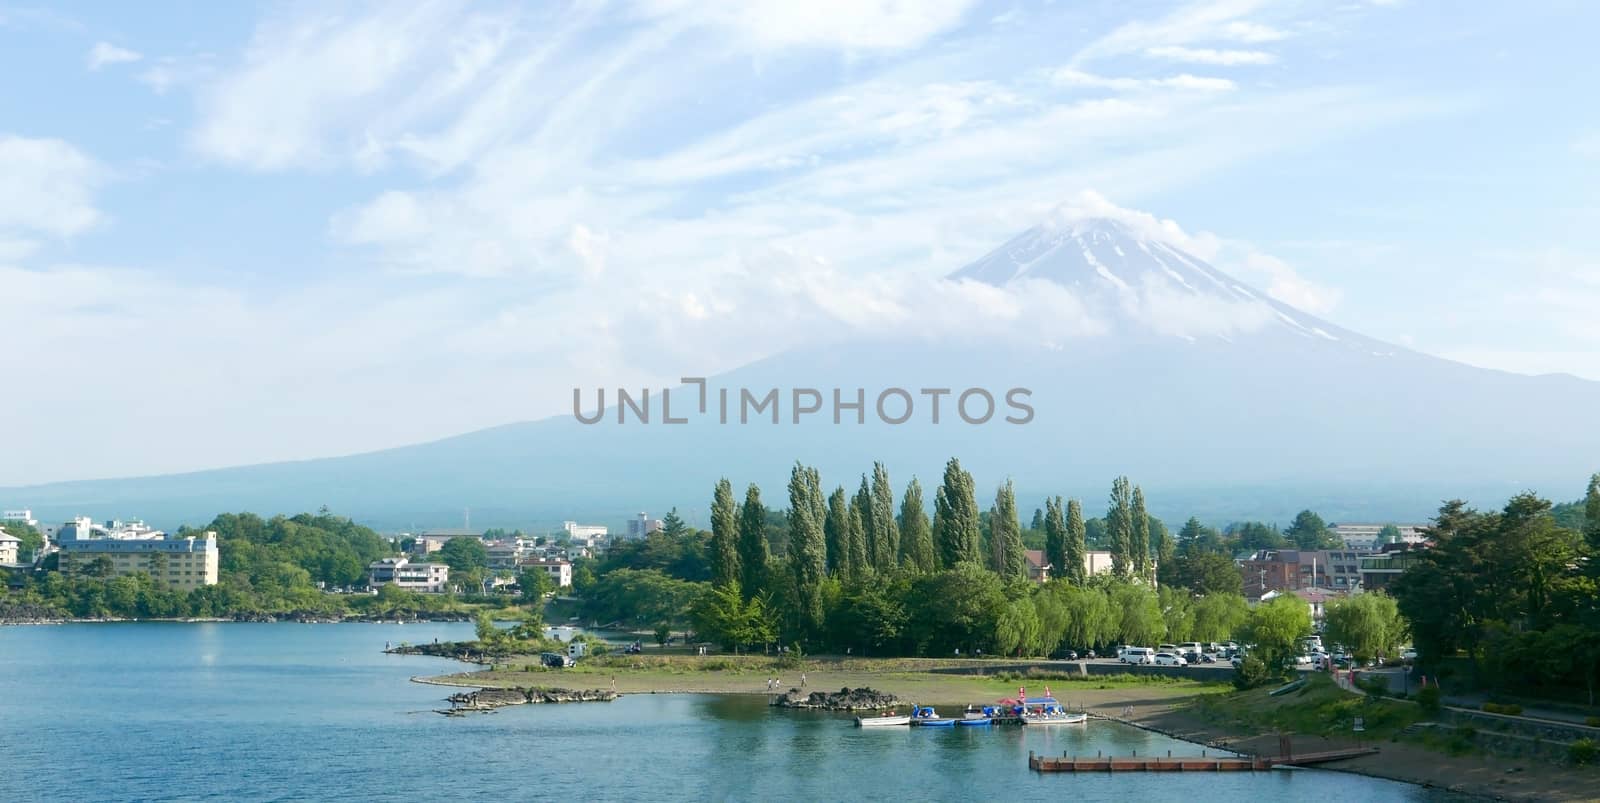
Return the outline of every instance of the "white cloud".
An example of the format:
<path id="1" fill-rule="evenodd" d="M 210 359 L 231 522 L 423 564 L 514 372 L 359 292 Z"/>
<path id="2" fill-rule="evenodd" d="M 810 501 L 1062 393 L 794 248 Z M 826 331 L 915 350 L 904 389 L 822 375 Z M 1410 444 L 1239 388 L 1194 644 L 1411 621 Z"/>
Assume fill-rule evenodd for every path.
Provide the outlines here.
<path id="1" fill-rule="evenodd" d="M 713 25 L 731 29 L 737 38 L 757 48 L 796 46 L 823 47 L 856 50 L 896 50 L 914 47 L 958 24 L 973 4 L 973 0 L 823 0 L 800 3 L 783 0 L 647 0 L 638 4 L 644 14 L 678 23 Z"/>
<path id="2" fill-rule="evenodd" d="M 1243 17 L 1258 11 L 1267 4 L 1264 0 L 1202 0 L 1186 6 L 1156 20 L 1130 22 L 1095 40 L 1078 52 L 1073 59 L 1075 63 L 1164 47 L 1188 45 L 1205 42 L 1233 42 L 1256 44 L 1280 40 L 1288 36 L 1286 32 Z"/>
<path id="3" fill-rule="evenodd" d="M 104 171 L 95 161 L 68 143 L 54 139 L 34 139 L 0 134 L 0 215 L 0 240 L 9 240 L 11 254 L 33 249 L 25 240 L 35 236 L 64 238 L 85 232 L 103 219 L 93 200 L 93 192 L 104 177 Z"/>
<path id="4" fill-rule="evenodd" d="M 1097 88 L 1127 91 L 1154 89 L 1170 89 L 1215 92 L 1231 91 L 1237 88 L 1235 82 L 1227 79 L 1195 76 L 1187 74 L 1152 79 L 1121 77 L 1106 77 L 1085 72 L 1072 68 L 1063 68 L 1052 72 L 1051 77 L 1054 82 L 1063 86 Z"/>
<path id="5" fill-rule="evenodd" d="M 97 71 L 108 65 L 136 62 L 142 59 L 142 54 L 135 51 L 119 47 L 104 41 L 99 41 L 91 48 L 86 58 L 87 68 L 92 71 Z"/>
<path id="6" fill-rule="evenodd" d="M 1171 61 L 1222 66 L 1255 65 L 1264 65 L 1276 63 L 1277 57 L 1273 54 L 1265 51 L 1245 50 L 1223 50 L 1207 48 L 1193 48 L 1178 46 L 1162 46 L 1145 49 L 1145 54 L 1152 57 Z"/>

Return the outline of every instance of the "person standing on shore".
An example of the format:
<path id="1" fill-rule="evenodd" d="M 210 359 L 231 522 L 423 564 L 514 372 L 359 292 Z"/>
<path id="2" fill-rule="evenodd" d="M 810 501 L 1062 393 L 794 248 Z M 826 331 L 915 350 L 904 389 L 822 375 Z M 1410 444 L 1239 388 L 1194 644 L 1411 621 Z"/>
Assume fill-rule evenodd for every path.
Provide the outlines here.
<path id="1" fill-rule="evenodd" d="M 806 674 L 803 671 L 800 676 L 800 687 L 805 688 L 807 684 Z"/>

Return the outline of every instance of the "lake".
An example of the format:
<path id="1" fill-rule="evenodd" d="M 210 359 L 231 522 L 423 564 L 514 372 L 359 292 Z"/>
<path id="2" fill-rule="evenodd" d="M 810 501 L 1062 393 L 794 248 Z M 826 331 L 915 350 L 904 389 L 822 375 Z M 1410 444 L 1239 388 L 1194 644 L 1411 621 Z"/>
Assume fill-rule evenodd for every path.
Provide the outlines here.
<path id="1" fill-rule="evenodd" d="M 1040 775 L 1025 767 L 1029 749 L 1042 753 L 1198 754 L 1200 747 L 1111 722 L 1055 728 L 861 730 L 847 716 L 772 710 L 761 696 L 632 695 L 612 703 L 512 707 L 490 714 L 451 719 L 432 712 L 452 689 L 408 682 L 411 676 L 458 671 L 462 665 L 441 659 L 385 655 L 384 644 L 471 638 L 470 624 L 253 624 L 111 623 L 0 627 L 0 801 L 167 800 L 588 799 L 713 800 L 1112 800 L 1346 799 L 1368 801 L 1449 800 L 1453 796 L 1412 786 L 1327 771 L 1203 774 Z"/>

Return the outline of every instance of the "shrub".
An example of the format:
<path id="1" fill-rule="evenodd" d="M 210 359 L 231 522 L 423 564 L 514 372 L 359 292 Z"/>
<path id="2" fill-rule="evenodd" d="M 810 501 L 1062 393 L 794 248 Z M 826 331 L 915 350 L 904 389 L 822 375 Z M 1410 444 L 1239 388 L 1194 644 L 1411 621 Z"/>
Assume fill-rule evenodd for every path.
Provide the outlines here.
<path id="1" fill-rule="evenodd" d="M 1452 755 L 1459 756 L 1470 752 L 1473 746 L 1476 734 L 1475 729 L 1469 726 L 1454 728 L 1452 735 L 1445 746 L 1447 752 Z"/>
<path id="2" fill-rule="evenodd" d="M 1416 695 L 1416 700 L 1420 708 L 1428 714 L 1436 714 L 1441 708 L 1441 692 L 1437 686 L 1428 686 L 1419 690 Z"/>
<path id="3" fill-rule="evenodd" d="M 1578 765 L 1585 765 L 1595 762 L 1600 756 L 1600 745 L 1590 738 L 1582 738 L 1570 744 L 1568 750 L 1568 758 L 1571 763 Z"/>
<path id="4" fill-rule="evenodd" d="M 1356 686 L 1366 692 L 1369 697 L 1377 698 L 1385 696 L 1389 691 L 1389 687 L 1387 681 L 1380 678 L 1357 677 Z"/>
<path id="5" fill-rule="evenodd" d="M 1585 718 L 1585 725 L 1591 727 L 1600 727 L 1600 716 L 1589 716 Z"/>
<path id="6" fill-rule="evenodd" d="M 1269 682 L 1270 678 L 1265 663 L 1253 656 L 1246 656 L 1236 670 L 1233 683 L 1238 690 L 1247 690 L 1261 686 Z"/>

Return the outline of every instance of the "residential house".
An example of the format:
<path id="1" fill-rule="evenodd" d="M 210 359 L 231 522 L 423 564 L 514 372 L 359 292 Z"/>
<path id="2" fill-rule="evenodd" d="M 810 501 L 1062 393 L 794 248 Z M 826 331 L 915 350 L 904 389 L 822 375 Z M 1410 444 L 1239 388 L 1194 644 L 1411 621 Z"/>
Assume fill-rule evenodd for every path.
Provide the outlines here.
<path id="1" fill-rule="evenodd" d="M 0 529 L 0 564 L 16 564 L 20 562 L 20 539 Z"/>
<path id="2" fill-rule="evenodd" d="M 1305 588 L 1323 588 L 1339 591 L 1346 591 L 1359 587 L 1361 580 L 1358 552 L 1342 550 L 1315 550 L 1270 549 L 1259 551 L 1239 563 L 1245 596 L 1261 599 L 1269 591 L 1293 591 Z"/>
<path id="3" fill-rule="evenodd" d="M 439 593 L 448 590 L 449 568 L 447 564 L 423 562 L 414 563 L 405 557 L 390 557 L 369 563 L 368 585 L 372 587 L 392 584 L 404 589 L 428 593 Z"/>
<path id="4" fill-rule="evenodd" d="M 524 570 L 544 570 L 556 588 L 569 588 L 572 584 L 572 562 L 562 559 L 540 558 L 527 558 L 520 561 L 520 567 Z"/>

